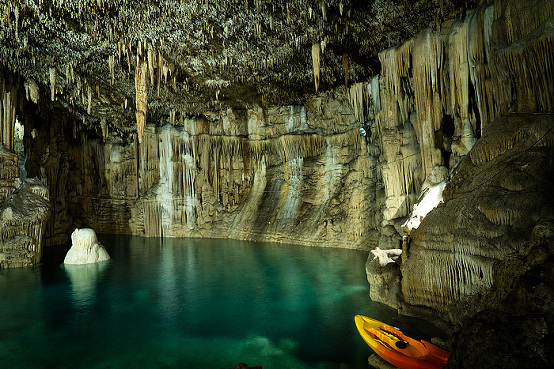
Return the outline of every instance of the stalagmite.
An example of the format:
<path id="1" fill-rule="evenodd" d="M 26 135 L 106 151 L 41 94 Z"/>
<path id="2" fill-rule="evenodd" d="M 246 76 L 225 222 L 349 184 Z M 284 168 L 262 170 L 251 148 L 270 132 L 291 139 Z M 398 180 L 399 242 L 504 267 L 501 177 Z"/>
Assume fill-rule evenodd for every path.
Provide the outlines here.
<path id="1" fill-rule="evenodd" d="M 147 63 L 143 61 L 140 61 L 136 69 L 135 76 L 136 102 L 136 115 L 138 138 L 139 143 L 142 143 L 143 134 L 146 123 L 147 105 Z"/>
<path id="2" fill-rule="evenodd" d="M 80 229 L 76 228 L 71 236 L 72 246 L 69 251 L 68 251 L 64 260 L 64 264 L 87 264 L 105 261 L 111 259 L 105 249 L 100 243 L 97 238 L 95 231 L 89 228 L 84 228 Z"/>
<path id="3" fill-rule="evenodd" d="M 321 45 L 318 43 L 314 43 L 312 46 L 312 54 L 313 68 L 315 87 L 316 92 L 318 92 L 320 80 L 320 66 L 321 60 L 320 62 L 321 54 Z"/>
<path id="4" fill-rule="evenodd" d="M 13 268 L 37 265 L 42 260 L 42 249 L 47 221 L 50 215 L 50 206 L 48 190 L 38 179 L 27 179 L 23 180 L 17 179 L 15 190 L 11 191 L 10 196 L 2 202 L 0 217 L 0 268 Z"/>

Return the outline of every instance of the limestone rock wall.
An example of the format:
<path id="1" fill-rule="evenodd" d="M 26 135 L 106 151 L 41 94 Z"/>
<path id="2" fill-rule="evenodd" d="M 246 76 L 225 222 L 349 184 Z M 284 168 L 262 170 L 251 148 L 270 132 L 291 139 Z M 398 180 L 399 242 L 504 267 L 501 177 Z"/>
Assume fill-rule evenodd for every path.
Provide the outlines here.
<path id="1" fill-rule="evenodd" d="M 3 146 L 0 145 L 0 204 L 4 201 L 15 188 L 15 180 L 19 175 L 19 170 L 17 165 L 18 161 L 17 153 L 16 155 L 15 152 L 8 150 Z"/>
<path id="2" fill-rule="evenodd" d="M 48 195 L 48 190 L 39 180 L 26 180 L 22 181 L 18 179 L 17 187 L 0 206 L 0 267 L 7 268 L 30 266 L 35 265 L 41 261 L 42 255 L 43 239 L 48 218 L 50 205 Z"/>
<path id="3" fill-rule="evenodd" d="M 536 223 L 544 219 L 554 219 L 554 199 L 551 192 L 551 184 L 554 177 L 554 168 L 552 164 L 552 150 L 554 143 L 554 115 L 540 115 L 513 114 L 495 120 L 462 163 L 444 192 L 445 203 L 429 213 L 418 229 L 412 232 L 402 272 L 402 289 L 404 301 L 412 305 L 429 307 L 449 314 L 451 319 L 461 321 L 466 314 L 474 314 L 477 306 L 486 306 L 485 300 L 475 305 L 473 309 L 466 311 L 463 302 L 476 298 L 489 299 L 487 294 L 492 288 L 499 289 L 508 286 L 512 281 L 499 278 L 498 266 L 510 258 L 530 258 L 530 235 Z"/>
<path id="4" fill-rule="evenodd" d="M 372 107 L 374 119 L 368 123 L 373 127 L 380 152 L 378 169 L 383 181 L 385 202 L 379 246 L 385 248 L 400 245 L 399 238 L 402 233 L 399 223 L 411 210 L 418 195 L 430 185 L 449 179 L 445 200 L 452 202 L 435 211 L 423 228 L 413 233 L 411 242 L 406 242 L 404 247 L 400 301 L 410 306 L 424 306 L 445 312 L 461 301 L 490 289 L 493 285 L 493 263 L 504 258 L 525 241 L 538 218 L 551 215 L 541 202 L 548 193 L 535 182 L 536 174 L 522 175 L 522 170 L 495 159 L 503 154 L 512 160 L 523 150 L 533 150 L 537 147 L 549 146 L 550 129 L 554 123 L 551 115 L 518 117 L 509 114 L 522 113 L 551 112 L 553 99 L 554 1 L 536 1 L 499 0 L 483 4 L 462 18 L 446 21 L 424 31 L 400 46 L 385 50 L 379 54 L 381 69 L 378 92 L 367 82 L 356 112 Z M 465 180 L 472 181 L 473 187 L 465 189 L 481 197 L 456 197 L 452 192 Z M 525 156 L 525 160 L 538 160 L 548 167 L 548 161 L 542 152 L 541 159 Z M 485 163 L 481 186 L 469 178 L 478 178 Z M 397 307 L 399 301 L 386 297 L 381 300 Z M 477 205 L 478 214 L 473 215 L 465 208 Z M 530 192 L 519 187 L 538 185 Z M 373 268 L 369 268 L 370 280 L 374 280 Z M 503 188 L 511 188 L 509 194 L 502 194 Z M 490 172 L 499 173 L 496 177 L 486 177 Z M 526 203 L 526 196 L 536 196 Z M 361 100 L 374 102 L 361 105 Z"/>
<path id="5" fill-rule="evenodd" d="M 50 207 L 48 189 L 38 180 L 26 180 L 25 171 L 21 170 L 22 149 L 21 140 L 16 140 L 16 126 L 17 116 L 23 103 L 23 85 L 18 76 L 6 72 L 4 68 L 0 67 L 0 268 L 9 268 L 35 265 L 41 260 L 46 224 L 48 220 Z"/>
<path id="6" fill-rule="evenodd" d="M 376 159 L 369 151 L 369 138 L 360 134 L 360 124 L 353 115 L 345 93 L 337 92 L 309 100 L 306 104 L 265 109 L 232 110 L 146 125 L 141 144 L 137 140 L 126 143 L 112 139 L 71 138 L 66 135 L 42 139 L 57 143 L 60 153 L 51 143 L 47 154 L 37 155 L 39 171 L 48 172 L 46 156 L 54 156 L 59 166 L 68 168 L 68 174 L 63 178 L 57 177 L 57 186 L 68 190 L 64 203 L 66 216 L 76 227 L 87 226 L 104 233 L 129 233 L 151 237 L 211 237 L 298 243 L 310 245 L 368 249 L 377 242 L 380 213 L 377 199 L 378 179 L 373 169 Z M 50 239 L 55 241 L 64 230 L 51 229 Z"/>
<path id="7" fill-rule="evenodd" d="M 500 115 L 514 112 L 552 111 L 554 96 L 552 92 L 553 44 L 552 16 L 554 9 L 553 1 L 533 1 L 529 2 L 498 0 L 471 11 L 463 18 L 446 21 L 434 28 L 428 28 L 400 46 L 385 50 L 379 54 L 381 65 L 379 105 L 374 105 L 374 113 L 381 150 L 382 174 L 385 187 L 386 207 L 383 214 L 385 223 L 407 215 L 421 189 L 444 180 L 468 152 L 490 122 Z"/>

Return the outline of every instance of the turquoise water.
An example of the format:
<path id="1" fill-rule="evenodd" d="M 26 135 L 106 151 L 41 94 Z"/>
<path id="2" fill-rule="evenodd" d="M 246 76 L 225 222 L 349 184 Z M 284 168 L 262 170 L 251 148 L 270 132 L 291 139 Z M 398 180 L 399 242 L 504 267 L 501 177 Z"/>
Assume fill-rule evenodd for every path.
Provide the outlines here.
<path id="1" fill-rule="evenodd" d="M 369 315 L 392 324 L 415 325 L 415 322 L 401 318 L 391 309 L 370 300 L 364 268 L 367 252 L 221 240 L 165 239 L 146 239 L 137 237 L 98 235 L 113 260 L 95 265 L 62 267 L 63 254 L 46 256 L 44 265 L 32 269 L 0 270 L 0 367 L 5 368 L 231 368 L 242 362 L 267 369 L 350 368 L 367 368 L 367 358 L 372 352 L 357 333 L 353 320 L 355 314 Z"/>

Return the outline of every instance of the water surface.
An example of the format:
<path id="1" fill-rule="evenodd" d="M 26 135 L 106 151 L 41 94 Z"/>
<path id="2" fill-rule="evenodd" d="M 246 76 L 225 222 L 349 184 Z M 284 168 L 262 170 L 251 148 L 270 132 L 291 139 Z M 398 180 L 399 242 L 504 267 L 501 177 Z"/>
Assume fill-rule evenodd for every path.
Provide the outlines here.
<path id="1" fill-rule="evenodd" d="M 353 320 L 354 315 L 363 314 L 401 326 L 415 326 L 419 322 L 400 317 L 391 309 L 370 300 L 364 267 L 368 252 L 222 240 L 168 239 L 147 239 L 138 237 L 98 235 L 113 259 L 107 262 L 84 266 L 60 266 L 64 255 L 46 257 L 44 265 L 30 269 L 0 270 L 0 366 L 8 368 L 231 368 L 242 362 L 251 366 L 260 365 L 265 369 L 367 368 L 367 358 L 372 352 L 357 333 Z"/>

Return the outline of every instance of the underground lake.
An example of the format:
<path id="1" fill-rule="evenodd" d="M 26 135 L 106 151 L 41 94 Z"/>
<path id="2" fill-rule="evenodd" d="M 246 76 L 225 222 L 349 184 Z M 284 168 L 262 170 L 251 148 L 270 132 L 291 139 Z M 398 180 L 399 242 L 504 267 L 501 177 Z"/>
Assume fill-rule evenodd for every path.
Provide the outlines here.
<path id="1" fill-rule="evenodd" d="M 46 251 L 44 263 L 34 268 L 0 270 L 0 361 L 5 368 L 231 368 L 240 363 L 271 369 L 297 368 L 368 368 L 367 358 L 372 352 L 358 334 L 352 317 L 362 314 L 399 326 L 424 338 L 437 333 L 436 329 L 425 322 L 398 315 L 395 310 L 370 300 L 364 266 L 368 253 L 363 251 L 226 240 L 141 238 L 132 236 L 98 235 L 111 257 L 110 261 L 89 265 L 62 266 L 65 249 L 58 252 Z"/>

